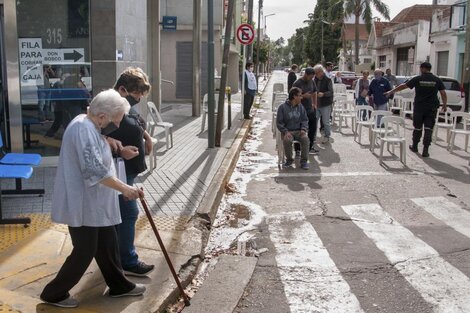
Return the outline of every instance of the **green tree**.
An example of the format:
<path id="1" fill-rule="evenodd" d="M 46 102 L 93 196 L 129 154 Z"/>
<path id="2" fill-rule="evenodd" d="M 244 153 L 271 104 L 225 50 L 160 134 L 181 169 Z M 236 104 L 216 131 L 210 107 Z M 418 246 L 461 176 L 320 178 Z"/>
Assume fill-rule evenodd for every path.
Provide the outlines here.
<path id="1" fill-rule="evenodd" d="M 306 60 L 305 49 L 305 40 L 307 31 L 307 27 L 303 27 L 305 28 L 300 28 L 296 29 L 296 33 L 289 38 L 287 48 L 288 46 L 288 54 L 290 53 L 292 55 L 291 62 L 299 65 L 303 64 Z"/>
<path id="2" fill-rule="evenodd" d="M 336 17 L 338 14 L 342 15 L 340 11 L 331 9 L 331 0 L 318 0 L 313 13 L 308 14 L 308 18 L 305 22 L 309 24 L 306 40 L 305 52 L 310 63 L 318 63 L 326 61 L 331 61 L 335 62 L 337 59 L 340 42 L 341 29 L 342 21 Z"/>
<path id="3" fill-rule="evenodd" d="M 376 9 L 378 13 L 382 15 L 386 20 L 390 20 L 390 12 L 387 4 L 380 0 L 342 0 L 337 3 L 344 7 L 344 16 L 346 17 L 352 15 L 355 17 L 355 64 L 359 64 L 359 20 L 361 16 L 365 22 L 368 32 L 370 32 L 372 25 L 372 6 Z"/>

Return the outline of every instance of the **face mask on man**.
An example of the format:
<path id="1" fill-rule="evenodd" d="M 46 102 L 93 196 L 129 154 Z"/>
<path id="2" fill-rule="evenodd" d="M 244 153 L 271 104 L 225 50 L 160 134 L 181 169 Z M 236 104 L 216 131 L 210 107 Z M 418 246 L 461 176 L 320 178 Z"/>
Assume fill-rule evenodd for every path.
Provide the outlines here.
<path id="1" fill-rule="evenodd" d="M 141 101 L 136 100 L 132 95 L 128 95 L 127 94 L 126 99 L 129 103 L 131 107 L 135 105 Z"/>
<path id="2" fill-rule="evenodd" d="M 114 122 L 111 121 L 107 126 L 101 128 L 101 134 L 105 136 L 109 135 L 110 134 L 119 128 L 114 123 Z"/>

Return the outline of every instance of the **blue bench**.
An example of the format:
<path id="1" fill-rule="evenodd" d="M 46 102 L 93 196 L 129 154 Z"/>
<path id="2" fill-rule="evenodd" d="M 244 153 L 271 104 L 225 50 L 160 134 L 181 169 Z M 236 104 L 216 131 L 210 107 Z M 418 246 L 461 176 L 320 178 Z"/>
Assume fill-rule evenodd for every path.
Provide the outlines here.
<path id="1" fill-rule="evenodd" d="M 33 173 L 33 169 L 31 166 L 21 165 L 8 165 L 0 164 L 0 179 L 12 179 L 10 178 L 19 179 L 29 179 Z M 1 197 L 0 195 L 0 225 L 5 224 L 24 224 L 25 228 L 31 222 L 30 218 L 3 218 L 2 212 Z M 1 184 L 0 189 L 1 191 Z"/>
<path id="2" fill-rule="evenodd" d="M 6 178 L 15 179 L 16 188 L 11 190 L 2 190 L 0 185 L 0 191 L 1 195 L 10 194 L 16 195 L 21 194 L 37 194 L 41 195 L 45 193 L 44 189 L 22 189 L 22 179 L 29 179 L 33 172 L 32 166 L 38 166 L 43 158 L 38 154 L 16 153 L 6 153 L 4 150 L 3 139 L 0 133 L 0 150 L 1 154 L 0 165 L 0 179 Z M 30 218 L 8 219 L 4 219 L 2 216 L 1 201 L 1 196 L 0 197 L 0 224 L 26 224 L 30 223 Z"/>

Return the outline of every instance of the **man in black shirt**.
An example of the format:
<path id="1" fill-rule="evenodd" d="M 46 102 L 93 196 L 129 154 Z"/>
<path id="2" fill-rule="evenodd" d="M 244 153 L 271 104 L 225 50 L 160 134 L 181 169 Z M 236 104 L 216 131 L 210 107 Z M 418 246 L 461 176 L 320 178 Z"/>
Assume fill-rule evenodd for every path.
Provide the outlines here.
<path id="1" fill-rule="evenodd" d="M 310 154 L 318 154 L 318 150 L 316 150 L 314 146 L 316 137 L 317 120 L 316 115 L 317 93 L 317 89 L 313 80 L 313 78 L 315 73 L 312 67 L 308 67 L 305 71 L 304 75 L 300 78 L 294 82 L 293 87 L 299 87 L 302 91 L 302 104 L 306 110 L 309 121 L 309 128 L 308 135 L 310 142 Z M 301 149 L 296 148 L 296 151 Z"/>
<path id="2" fill-rule="evenodd" d="M 384 95 L 388 96 L 393 93 L 409 88 L 411 89 L 415 88 L 415 94 L 413 114 L 413 124 L 414 128 L 413 133 L 413 143 L 409 147 L 411 151 L 418 152 L 418 144 L 421 138 L 423 126 L 424 126 L 423 146 L 424 145 L 422 156 L 425 157 L 429 157 L 429 149 L 432 139 L 432 133 L 435 122 L 437 111 L 439 107 L 439 100 L 437 94 L 438 90 L 441 95 L 443 105 L 441 109 L 445 112 L 447 108 L 447 97 L 444 84 L 439 78 L 431 73 L 431 63 L 425 62 L 420 65 L 421 75 L 417 76 L 386 93 Z"/>
<path id="3" fill-rule="evenodd" d="M 288 80 L 287 84 L 288 88 L 287 91 L 289 92 L 292 87 L 294 82 L 297 80 L 297 76 L 296 74 L 298 67 L 296 64 L 294 64 L 291 66 L 291 70 L 289 72 L 288 76 Z"/>
<path id="4" fill-rule="evenodd" d="M 137 175 L 147 169 L 145 161 L 145 153 L 152 150 L 152 143 L 150 135 L 145 131 L 145 123 L 136 111 L 134 106 L 140 102 L 141 98 L 147 95 L 150 90 L 150 86 L 147 75 L 139 68 L 130 67 L 124 70 L 116 82 L 114 88 L 121 96 L 126 98 L 131 106 L 129 113 L 125 115 L 120 124 L 119 128 L 109 133 L 109 137 L 114 139 L 108 139 L 112 148 L 116 149 L 119 155 L 123 157 L 125 161 L 127 184 L 132 186 Z M 117 225 L 117 229 L 119 241 L 119 248 L 122 266 L 124 270 L 124 274 L 134 276 L 145 276 L 154 270 L 154 265 L 149 265 L 139 260 L 134 244 L 135 230 L 135 225 L 138 217 L 139 211 L 136 200 L 131 200 L 125 199 L 120 195 L 119 200 L 122 223 Z M 132 147 L 135 153 L 133 157 L 129 155 L 128 147 Z"/>

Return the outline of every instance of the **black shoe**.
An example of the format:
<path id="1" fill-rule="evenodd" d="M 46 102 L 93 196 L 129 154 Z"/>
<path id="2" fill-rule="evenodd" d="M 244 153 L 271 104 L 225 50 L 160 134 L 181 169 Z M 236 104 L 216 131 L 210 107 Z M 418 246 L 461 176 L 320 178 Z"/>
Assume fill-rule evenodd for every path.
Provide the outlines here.
<path id="1" fill-rule="evenodd" d="M 417 153 L 418 152 L 418 148 L 417 145 L 409 145 L 409 149 L 413 152 Z"/>
<path id="2" fill-rule="evenodd" d="M 430 156 L 428 151 L 428 147 L 425 147 L 423 148 L 422 157 L 428 157 Z"/>
<path id="3" fill-rule="evenodd" d="M 295 159 L 300 159 L 301 157 L 301 151 L 295 151 Z"/>
<path id="4" fill-rule="evenodd" d="M 134 276 L 141 277 L 146 276 L 154 270 L 154 265 L 148 265 L 145 263 L 141 261 L 139 261 L 137 265 L 133 267 L 124 269 L 124 274 L 128 276 Z"/>
<path id="5" fill-rule="evenodd" d="M 316 149 L 314 148 L 316 147 L 311 147 L 309 151 L 309 154 L 312 155 L 318 155 L 319 151 Z"/>
<path id="6" fill-rule="evenodd" d="M 244 119 L 249 120 L 253 118 L 250 116 L 244 116 Z"/>

